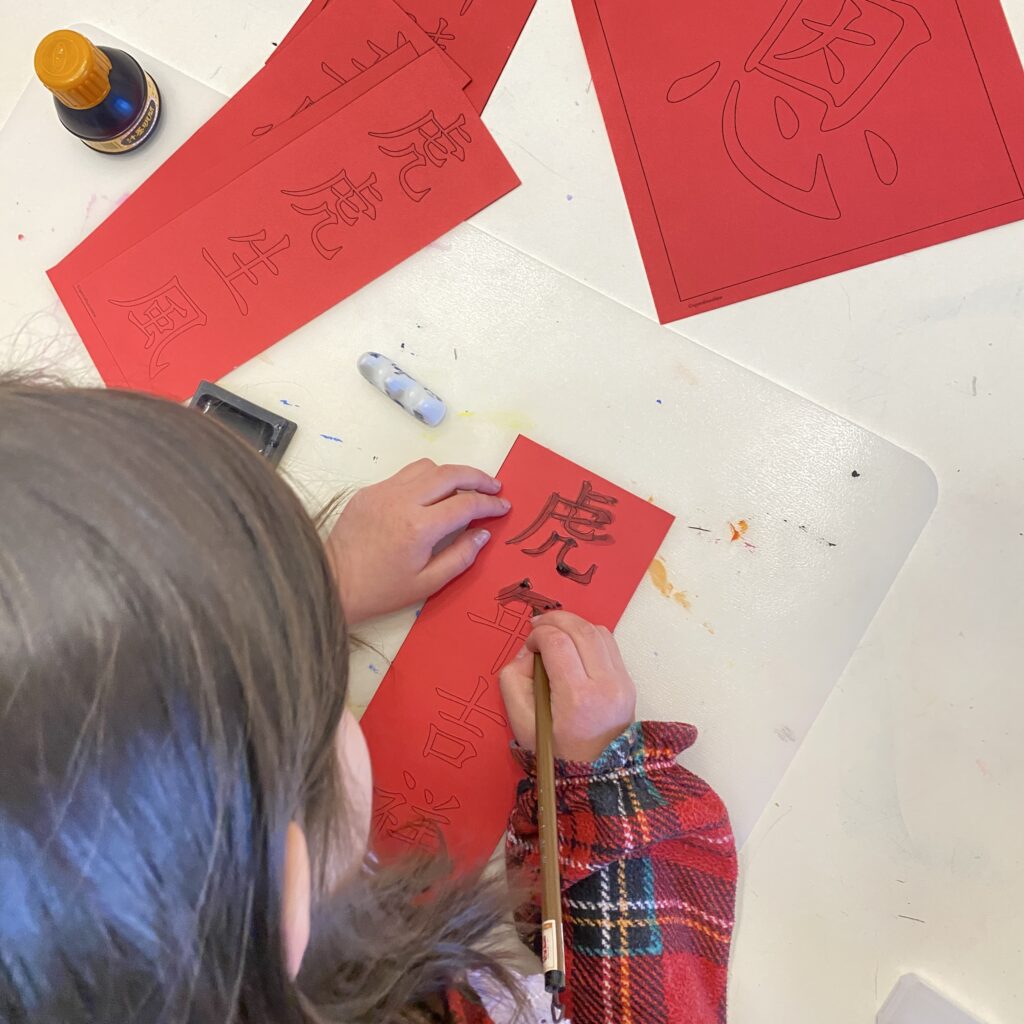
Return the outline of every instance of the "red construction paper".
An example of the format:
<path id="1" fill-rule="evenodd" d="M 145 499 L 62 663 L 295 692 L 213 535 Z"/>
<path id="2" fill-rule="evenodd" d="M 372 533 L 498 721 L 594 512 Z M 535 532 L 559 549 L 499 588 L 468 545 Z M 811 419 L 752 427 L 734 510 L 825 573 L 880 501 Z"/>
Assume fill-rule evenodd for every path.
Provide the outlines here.
<path id="1" fill-rule="evenodd" d="M 498 684 L 498 671 L 513 658 L 529 630 L 532 610 L 556 603 L 596 623 L 614 628 L 674 519 L 668 513 L 520 435 L 497 475 L 513 507 L 507 518 L 488 522 L 493 537 L 469 571 L 427 602 L 360 722 L 370 749 L 374 780 L 373 845 L 384 857 L 435 843 L 438 829 L 459 866 L 472 867 L 490 856 L 506 824 L 519 774 L 509 752 L 510 736 Z"/>
<path id="2" fill-rule="evenodd" d="M 998 0 L 728 0 L 697 6 L 670 0 L 572 0 L 660 319 L 664 322 L 1024 218 L 1024 74 Z"/>
<path id="3" fill-rule="evenodd" d="M 394 62 L 394 55 L 406 41 L 421 55 L 437 49 L 424 33 L 409 25 L 406 14 L 391 0 L 337 0 L 316 31 L 295 42 L 286 56 L 262 69 L 155 172 L 115 212 L 54 268 L 57 279 L 67 286 L 126 249 L 224 182 L 216 169 L 243 148 L 257 141 L 280 143 L 279 132 L 295 118 L 316 118 L 308 112 L 323 104 L 339 106 L 343 97 L 356 98 L 368 84 L 376 85 L 384 76 L 380 65 Z M 183 187 L 189 196 L 182 198 Z"/>
<path id="4" fill-rule="evenodd" d="M 477 111 L 483 110 L 537 0 L 401 0 L 401 4 L 416 23 L 438 47 L 448 54 L 457 66 L 465 71 L 470 80 L 465 90 Z M 271 56 L 275 57 L 292 44 L 325 12 L 342 0 L 312 0 Z"/>
<path id="5" fill-rule="evenodd" d="M 133 387 L 180 399 L 190 395 L 200 379 L 220 377 L 411 255 L 518 184 L 518 179 L 435 51 L 419 58 L 77 283 L 76 289 L 95 330 L 82 335 L 110 384 Z"/>
<path id="6" fill-rule="evenodd" d="M 471 78 L 466 92 L 475 109 L 483 111 L 537 0 L 398 0 L 401 4 L 433 41 Z"/>
<path id="7" fill-rule="evenodd" d="M 146 195 L 147 199 L 158 191 L 165 192 L 159 202 L 139 203 L 126 210 L 124 204 L 74 251 L 48 273 L 52 283 L 104 380 L 115 384 L 122 381 L 123 375 L 95 327 L 93 320 L 77 289 L 79 281 L 219 189 L 361 96 L 416 59 L 416 50 L 408 43 L 346 84 L 329 92 L 315 104 L 289 118 L 273 130 L 234 150 L 218 163 L 193 170 L 190 175 L 176 177 L 174 190 L 159 188 Z"/>

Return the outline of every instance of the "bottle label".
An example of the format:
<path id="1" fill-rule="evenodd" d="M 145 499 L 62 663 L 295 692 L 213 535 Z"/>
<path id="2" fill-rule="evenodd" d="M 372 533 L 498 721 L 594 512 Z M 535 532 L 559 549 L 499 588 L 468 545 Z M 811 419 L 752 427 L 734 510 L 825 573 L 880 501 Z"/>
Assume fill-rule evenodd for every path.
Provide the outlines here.
<path id="1" fill-rule="evenodd" d="M 150 134 L 158 123 L 161 103 L 159 91 L 153 79 L 146 72 L 147 95 L 141 112 L 129 129 L 116 138 L 101 141 L 89 140 L 81 140 L 89 147 L 99 152 L 110 153 L 123 153 L 138 147 Z"/>

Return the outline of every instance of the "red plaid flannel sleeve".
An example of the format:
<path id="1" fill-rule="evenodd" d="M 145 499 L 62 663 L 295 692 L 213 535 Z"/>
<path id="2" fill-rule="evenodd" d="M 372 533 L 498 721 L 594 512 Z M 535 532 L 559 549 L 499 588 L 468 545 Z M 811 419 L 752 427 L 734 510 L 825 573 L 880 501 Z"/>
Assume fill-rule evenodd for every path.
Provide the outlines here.
<path id="1" fill-rule="evenodd" d="M 726 984 L 737 875 L 736 851 L 728 816 L 720 799 L 706 783 L 676 763 L 676 756 L 694 743 L 697 733 L 691 725 L 641 721 L 615 739 L 595 763 L 556 762 L 556 783 L 568 979 L 567 1008 L 573 1024 L 725 1024 Z M 509 869 L 523 869 L 535 893 L 539 866 L 533 755 L 517 748 L 516 755 L 526 771 L 511 818 L 506 850 Z M 521 908 L 516 918 L 527 931 L 539 928 L 539 906 L 536 900 Z"/>

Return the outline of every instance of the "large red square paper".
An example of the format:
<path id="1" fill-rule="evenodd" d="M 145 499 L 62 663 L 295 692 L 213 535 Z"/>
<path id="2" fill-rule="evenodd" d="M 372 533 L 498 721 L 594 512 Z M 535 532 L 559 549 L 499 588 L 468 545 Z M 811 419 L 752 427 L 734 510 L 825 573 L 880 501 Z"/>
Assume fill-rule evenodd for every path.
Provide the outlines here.
<path id="1" fill-rule="evenodd" d="M 534 612 L 560 606 L 613 629 L 654 557 L 674 518 L 668 513 L 524 437 L 519 437 L 497 475 L 514 507 L 506 518 L 487 523 L 493 537 L 472 569 L 427 602 L 361 721 L 370 748 L 374 779 L 373 844 L 385 856 L 434 845 L 439 831 L 458 865 L 471 868 L 489 857 L 506 825 L 520 773 L 509 752 L 510 735 L 498 686 L 498 674 L 522 646 Z"/>
<path id="2" fill-rule="evenodd" d="M 1024 74 L 998 0 L 727 0 L 705 5 L 681 4 L 675 0 L 572 0 L 660 318 L 665 322 L 1019 219 L 1024 218 Z"/>

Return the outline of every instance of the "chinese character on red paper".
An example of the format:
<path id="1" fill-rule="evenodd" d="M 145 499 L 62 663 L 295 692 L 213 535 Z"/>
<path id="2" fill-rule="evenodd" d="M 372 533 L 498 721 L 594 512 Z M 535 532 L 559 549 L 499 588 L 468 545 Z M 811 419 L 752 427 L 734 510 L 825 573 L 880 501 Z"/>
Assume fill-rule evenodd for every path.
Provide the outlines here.
<path id="1" fill-rule="evenodd" d="M 284 235 L 279 241 L 268 248 L 260 248 L 266 240 L 266 231 L 262 230 L 253 234 L 241 236 L 230 236 L 227 241 L 248 247 L 247 259 L 241 258 L 235 250 L 231 252 L 232 266 L 227 270 L 222 269 L 209 251 L 204 246 L 202 253 L 204 259 L 216 273 L 228 289 L 242 316 L 248 315 L 249 310 L 248 303 L 237 282 L 243 278 L 255 287 L 259 282 L 256 270 L 264 269 L 273 276 L 278 276 L 280 271 L 274 260 L 275 256 L 289 248 L 290 240 L 288 235 Z"/>
<path id="2" fill-rule="evenodd" d="M 507 728 L 507 720 L 500 712 L 482 706 L 481 702 L 489 689 L 489 684 L 485 676 L 478 676 L 472 695 L 468 697 L 461 697 L 443 688 L 438 688 L 434 691 L 443 701 L 448 702 L 461 709 L 457 712 L 443 710 L 439 712 L 439 717 L 446 722 L 463 727 L 479 738 L 483 738 L 485 732 L 474 721 L 474 716 L 502 729 Z"/>
<path id="3" fill-rule="evenodd" d="M 466 762 L 476 757 L 478 752 L 476 747 L 472 742 L 456 733 L 447 732 L 432 722 L 428 728 L 428 735 L 423 750 L 423 758 L 433 757 L 455 768 L 463 768 Z"/>
<path id="4" fill-rule="evenodd" d="M 603 531 L 615 520 L 611 507 L 618 503 L 616 498 L 596 493 L 590 481 L 584 481 L 576 498 L 571 500 L 556 493 L 551 495 L 535 519 L 526 529 L 506 542 L 510 545 L 522 543 L 544 529 L 550 521 L 557 525 L 537 547 L 521 549 L 523 553 L 532 557 L 538 557 L 557 547 L 555 570 L 569 580 L 585 585 L 590 583 L 597 569 L 596 563 L 584 570 L 573 566 L 566 559 L 579 544 L 593 544 L 606 545 L 614 543 L 614 538 Z"/>
<path id="5" fill-rule="evenodd" d="M 470 611 L 467 615 L 472 622 L 494 629 L 503 634 L 505 638 L 489 670 L 494 674 L 510 661 L 515 650 L 529 635 L 531 619 L 534 615 L 562 607 L 559 602 L 534 591 L 530 580 L 526 579 L 502 589 L 496 597 L 496 606 L 493 619 Z"/>
<path id="6" fill-rule="evenodd" d="M 314 99 L 307 94 L 298 105 L 294 112 L 283 120 L 289 120 L 318 103 L 346 83 L 346 79 L 329 65 L 326 61 L 322 61 L 320 67 L 327 78 L 335 83 L 318 98 Z M 270 132 L 276 126 L 273 122 L 256 126 L 251 133 L 253 137 L 260 137 Z"/>
<path id="7" fill-rule="evenodd" d="M 384 198 L 376 186 L 377 176 L 371 172 L 360 184 L 353 183 L 346 170 L 342 169 L 338 174 L 322 183 L 303 190 L 282 190 L 282 194 L 294 198 L 303 198 L 313 200 L 308 204 L 291 203 L 291 208 L 303 216 L 320 217 L 311 229 L 311 239 L 318 253 L 329 261 L 343 249 L 342 245 L 331 245 L 323 237 L 323 233 L 341 223 L 349 227 L 355 226 L 361 218 L 376 220 L 377 204 Z"/>
<path id="8" fill-rule="evenodd" d="M 398 140 L 409 139 L 408 144 L 400 148 L 377 146 L 383 154 L 398 160 L 408 156 L 399 173 L 399 180 L 404 193 L 415 202 L 421 201 L 431 190 L 429 186 L 419 189 L 409 180 L 412 172 L 429 164 L 436 168 L 442 168 L 451 157 L 461 162 L 466 158 L 465 145 L 471 143 L 472 139 L 465 127 L 465 117 L 462 113 L 448 125 L 443 125 L 432 110 L 416 121 L 404 127 L 391 132 L 369 132 L 370 137 L 387 140 Z"/>
<path id="9" fill-rule="evenodd" d="M 381 787 L 374 787 L 374 806 L 372 826 L 377 835 L 385 835 L 408 845 L 429 848 L 436 847 L 441 825 L 447 826 L 453 823 L 450 814 L 462 808 L 459 799 L 453 795 L 444 800 L 439 800 L 431 789 L 426 788 L 417 796 L 417 783 L 413 775 L 407 771 L 403 771 L 403 781 L 406 792 L 387 790 Z"/>
<path id="10" fill-rule="evenodd" d="M 456 37 L 454 34 L 448 31 L 449 26 L 448 19 L 438 16 L 436 28 L 431 29 L 422 24 L 416 17 L 410 14 L 409 15 L 413 22 L 420 26 L 431 41 L 442 50 L 447 51 L 446 43 L 455 41 Z M 465 10 L 459 13 L 464 14 Z"/>
<path id="11" fill-rule="evenodd" d="M 128 320 L 145 336 L 144 349 L 150 353 L 149 375 L 152 379 L 169 366 L 169 362 L 163 360 L 163 353 L 172 342 L 190 328 L 205 325 L 207 321 L 206 314 L 197 306 L 180 285 L 178 277 L 174 276 L 161 287 L 136 299 L 122 300 L 108 300 L 112 305 L 128 309 Z"/>
<path id="12" fill-rule="evenodd" d="M 762 194 L 799 213 L 825 220 L 839 220 L 842 207 L 833 187 L 825 154 L 820 151 L 803 177 L 787 173 L 756 152 L 757 146 L 741 132 L 740 101 L 745 89 L 766 78 L 776 82 L 778 91 L 771 106 L 761 105 L 761 114 L 746 114 L 744 118 L 774 116 L 774 129 L 784 141 L 814 135 L 822 149 L 828 133 L 848 125 L 870 106 L 914 49 L 931 40 L 931 33 L 916 7 L 901 0 L 788 0 L 746 60 L 743 70 L 732 72 L 722 108 L 721 129 L 726 154 L 739 173 Z M 894 184 L 899 172 L 897 156 L 889 142 L 867 128 L 862 135 L 875 175 L 884 186 Z M 669 103 L 683 102 L 701 94 L 718 76 L 722 62 L 717 61 L 671 82 L 666 97 Z M 796 109 L 808 99 L 818 104 L 820 115 L 801 118 Z"/>

